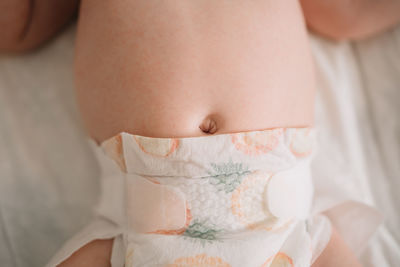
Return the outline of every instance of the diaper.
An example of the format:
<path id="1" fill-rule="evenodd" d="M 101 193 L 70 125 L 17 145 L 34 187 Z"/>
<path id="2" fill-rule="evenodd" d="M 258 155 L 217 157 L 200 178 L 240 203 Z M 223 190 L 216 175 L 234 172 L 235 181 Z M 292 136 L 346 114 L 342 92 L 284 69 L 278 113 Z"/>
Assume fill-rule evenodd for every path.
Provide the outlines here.
<path id="1" fill-rule="evenodd" d="M 159 138 L 140 136 L 122 132 L 98 145 L 90 141 L 97 155 L 102 171 L 102 193 L 96 209 L 96 219 L 67 243 L 54 257 L 48 266 L 55 266 L 67 258 L 80 247 L 96 239 L 114 238 L 111 261 L 113 267 L 188 267 L 205 266 L 232 267 L 253 267 L 284 266 L 309 267 L 321 253 L 329 241 L 331 233 L 331 222 L 326 216 L 313 212 L 313 185 L 310 164 L 315 151 L 315 130 L 311 128 L 278 128 L 274 129 L 195 137 L 171 138 Z"/>

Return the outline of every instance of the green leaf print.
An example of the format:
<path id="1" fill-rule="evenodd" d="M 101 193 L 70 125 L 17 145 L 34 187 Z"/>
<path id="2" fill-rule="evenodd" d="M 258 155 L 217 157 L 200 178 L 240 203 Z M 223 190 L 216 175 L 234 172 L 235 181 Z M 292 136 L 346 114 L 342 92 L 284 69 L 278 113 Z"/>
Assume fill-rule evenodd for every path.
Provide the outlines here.
<path id="1" fill-rule="evenodd" d="M 204 247 L 205 242 L 211 243 L 218 240 L 217 238 L 217 234 L 221 232 L 223 230 L 215 229 L 211 226 L 207 226 L 205 221 L 201 222 L 197 219 L 194 219 L 192 223 L 191 223 L 183 234 L 183 236 L 194 238 L 199 240 Z"/>
<path id="2" fill-rule="evenodd" d="M 251 173 L 248 169 L 248 166 L 246 166 L 242 163 L 233 163 L 231 158 L 228 162 L 219 164 L 211 163 L 213 170 L 209 171 L 210 177 L 206 177 L 212 185 L 214 185 L 221 191 L 225 191 L 227 194 L 235 190 L 237 186 L 239 186 L 242 181 L 243 177 Z"/>

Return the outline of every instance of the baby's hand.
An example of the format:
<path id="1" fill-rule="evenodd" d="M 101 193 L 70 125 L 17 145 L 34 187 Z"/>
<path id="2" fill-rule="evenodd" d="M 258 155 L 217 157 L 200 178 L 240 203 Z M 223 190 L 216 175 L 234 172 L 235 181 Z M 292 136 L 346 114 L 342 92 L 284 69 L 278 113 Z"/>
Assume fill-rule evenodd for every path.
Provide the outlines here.
<path id="1" fill-rule="evenodd" d="M 55 35 L 72 17 L 75 13 L 79 4 L 79 0 L 0 0 L 0 52 L 21 52 L 33 49 L 37 47 Z"/>
<path id="2" fill-rule="evenodd" d="M 400 22 L 400 0 L 323 0 L 300 0 L 302 6 L 306 21 L 310 29 L 329 38 L 338 39 L 363 39 L 393 26 Z"/>

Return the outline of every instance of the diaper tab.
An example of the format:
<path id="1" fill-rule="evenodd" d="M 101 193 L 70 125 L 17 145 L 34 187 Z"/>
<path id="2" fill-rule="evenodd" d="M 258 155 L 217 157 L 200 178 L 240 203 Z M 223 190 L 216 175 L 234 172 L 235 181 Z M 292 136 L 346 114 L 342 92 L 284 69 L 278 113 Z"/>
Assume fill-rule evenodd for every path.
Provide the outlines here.
<path id="1" fill-rule="evenodd" d="M 132 174 L 127 175 L 126 184 L 126 205 L 127 225 L 128 229 L 140 233 L 149 233 L 159 231 L 164 231 L 179 230 L 185 226 L 186 218 L 186 204 L 184 194 L 176 188 L 169 186 L 160 184 L 138 175 Z"/>
<path id="2" fill-rule="evenodd" d="M 309 217 L 313 194 L 313 190 L 310 170 L 309 165 L 305 162 L 299 162 L 296 166 L 288 170 L 282 171 L 277 173 L 270 178 L 264 198 L 267 206 L 272 215 L 281 219 L 291 219 L 295 218 L 300 219 L 305 219 Z"/>

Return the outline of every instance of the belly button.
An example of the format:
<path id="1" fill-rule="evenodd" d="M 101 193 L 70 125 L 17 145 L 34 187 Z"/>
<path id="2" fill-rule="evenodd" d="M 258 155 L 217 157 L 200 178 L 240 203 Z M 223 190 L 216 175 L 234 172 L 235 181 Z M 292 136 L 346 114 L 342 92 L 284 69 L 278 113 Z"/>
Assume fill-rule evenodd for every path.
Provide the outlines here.
<path id="1" fill-rule="evenodd" d="M 208 117 L 205 119 L 204 119 L 202 123 L 199 127 L 204 133 L 213 134 L 217 131 L 217 124 L 215 120 L 215 119 Z"/>

